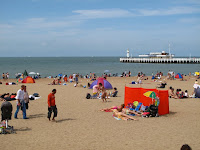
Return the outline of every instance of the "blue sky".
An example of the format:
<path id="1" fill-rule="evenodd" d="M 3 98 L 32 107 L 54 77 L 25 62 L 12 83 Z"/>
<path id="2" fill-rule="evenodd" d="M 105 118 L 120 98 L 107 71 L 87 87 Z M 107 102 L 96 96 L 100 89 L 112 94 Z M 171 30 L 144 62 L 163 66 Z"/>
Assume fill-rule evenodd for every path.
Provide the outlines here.
<path id="1" fill-rule="evenodd" d="M 125 56 L 127 47 L 133 56 L 140 54 L 165 50 L 168 51 L 168 44 L 171 43 L 171 51 L 177 56 L 200 56 L 200 0 L 122 0 L 37 0 L 2 0 L 0 7 L 0 57 L 11 56 L 68 56 Z"/>

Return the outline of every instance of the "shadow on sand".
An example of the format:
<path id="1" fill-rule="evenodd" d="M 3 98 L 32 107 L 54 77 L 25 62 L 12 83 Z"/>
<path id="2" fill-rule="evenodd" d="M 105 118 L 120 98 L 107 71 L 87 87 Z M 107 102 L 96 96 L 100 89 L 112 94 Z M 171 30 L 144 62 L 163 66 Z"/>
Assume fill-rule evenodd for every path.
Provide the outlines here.
<path id="1" fill-rule="evenodd" d="M 21 127 L 23 128 L 15 129 L 13 130 L 15 131 L 29 131 L 33 129 L 26 127 Z"/>
<path id="2" fill-rule="evenodd" d="M 56 123 L 61 123 L 65 121 L 75 120 L 77 119 L 67 118 L 65 119 L 56 120 Z"/>
<path id="3" fill-rule="evenodd" d="M 175 112 L 169 111 L 169 114 L 161 116 L 163 117 L 167 117 L 175 115 L 177 112 Z"/>
<path id="4" fill-rule="evenodd" d="M 46 117 L 48 115 L 42 114 L 37 114 L 33 115 L 29 115 L 30 120 L 31 119 L 35 118 Z"/>

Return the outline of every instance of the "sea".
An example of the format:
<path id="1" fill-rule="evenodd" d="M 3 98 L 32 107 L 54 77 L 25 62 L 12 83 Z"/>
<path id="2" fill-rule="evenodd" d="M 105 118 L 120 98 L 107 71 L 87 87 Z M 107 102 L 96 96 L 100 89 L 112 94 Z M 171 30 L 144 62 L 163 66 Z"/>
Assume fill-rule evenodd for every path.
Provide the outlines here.
<path id="1" fill-rule="evenodd" d="M 98 77 L 105 73 L 111 73 L 111 75 L 116 74 L 120 75 L 123 72 L 129 72 L 130 70 L 132 76 L 137 76 L 138 72 L 142 72 L 147 75 L 151 77 L 152 73 L 156 74 L 158 72 L 163 72 L 165 76 L 170 71 L 174 71 L 175 73 L 179 73 L 187 75 L 189 72 L 193 73 L 200 70 L 200 64 L 172 64 L 138 63 L 120 63 L 120 57 L 0 57 L 0 74 L 9 72 L 10 78 L 16 78 L 15 73 L 23 73 L 26 69 L 28 73 L 33 72 L 40 73 L 41 77 L 56 76 L 61 73 L 67 75 L 71 74 L 76 73 L 82 74 L 84 76 L 90 73 L 95 73 Z"/>

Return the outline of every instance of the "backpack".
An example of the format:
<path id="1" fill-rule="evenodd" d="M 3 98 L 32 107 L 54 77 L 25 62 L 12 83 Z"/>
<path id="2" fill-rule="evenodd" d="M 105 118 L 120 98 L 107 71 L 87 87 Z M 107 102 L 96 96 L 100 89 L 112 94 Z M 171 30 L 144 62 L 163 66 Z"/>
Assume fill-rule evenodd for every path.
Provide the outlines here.
<path id="1" fill-rule="evenodd" d="M 90 93 L 87 93 L 86 98 L 86 99 L 90 99 L 91 97 Z"/>
<path id="2" fill-rule="evenodd" d="M 151 105 L 150 108 L 150 116 L 152 117 L 156 117 L 156 116 L 158 112 L 158 107 L 154 105 Z"/>

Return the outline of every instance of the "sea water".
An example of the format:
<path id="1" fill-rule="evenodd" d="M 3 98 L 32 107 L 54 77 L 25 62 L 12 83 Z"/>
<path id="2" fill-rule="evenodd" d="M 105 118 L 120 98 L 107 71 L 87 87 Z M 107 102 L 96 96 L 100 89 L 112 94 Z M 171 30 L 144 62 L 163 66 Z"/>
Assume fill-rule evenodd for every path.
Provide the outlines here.
<path id="1" fill-rule="evenodd" d="M 190 72 L 193 73 L 200 70 L 200 64 L 172 64 L 138 63 L 120 63 L 119 57 L 0 57 L 0 74 L 4 73 L 9 72 L 11 78 L 15 78 L 15 73 L 23 73 L 26 69 L 28 73 L 33 72 L 39 73 L 43 77 L 52 76 L 56 76 L 60 73 L 68 75 L 75 73 L 78 73 L 84 75 L 88 74 L 91 72 L 96 74 L 100 77 L 107 69 L 111 75 L 118 73 L 119 76 L 122 72 L 126 72 L 130 71 L 133 76 L 137 76 L 138 72 L 142 72 L 149 76 L 152 75 L 152 71 L 155 74 L 160 71 L 167 75 L 167 73 L 170 69 L 176 73 L 187 74 Z"/>

